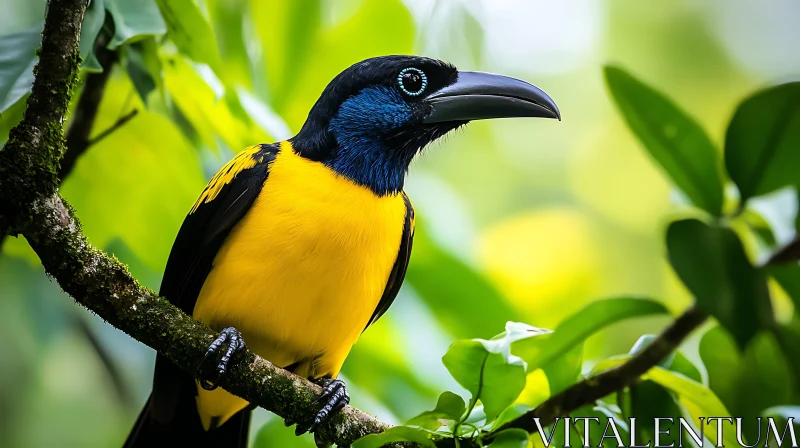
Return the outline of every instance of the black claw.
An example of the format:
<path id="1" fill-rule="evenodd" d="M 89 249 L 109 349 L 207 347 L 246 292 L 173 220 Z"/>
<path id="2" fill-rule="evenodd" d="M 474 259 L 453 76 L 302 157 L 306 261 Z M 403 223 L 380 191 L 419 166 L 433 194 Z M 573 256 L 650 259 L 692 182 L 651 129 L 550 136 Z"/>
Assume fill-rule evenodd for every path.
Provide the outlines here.
<path id="1" fill-rule="evenodd" d="M 222 330 L 220 336 L 211 343 L 204 357 L 204 365 L 211 359 L 215 359 L 223 344 L 227 344 L 227 348 L 215 369 L 216 375 L 213 380 L 203 379 L 200 380 L 201 387 L 206 390 L 213 390 L 217 388 L 216 384 L 222 376 L 227 373 L 228 364 L 235 355 L 246 348 L 243 337 L 239 331 L 232 327 L 229 327 Z"/>
<path id="2" fill-rule="evenodd" d="M 345 387 L 345 383 L 338 379 L 332 379 L 323 378 L 316 382 L 323 387 L 323 392 L 316 401 L 318 404 L 322 403 L 322 407 L 316 414 L 312 424 L 307 430 L 313 432 L 319 424 L 323 423 L 329 416 L 345 407 L 349 403 L 350 399 Z"/>
<path id="3" fill-rule="evenodd" d="M 332 445 L 331 443 L 327 441 L 322 439 L 319 435 L 319 434 L 315 433 L 314 436 L 314 441 L 317 448 L 327 448 L 331 446 Z"/>

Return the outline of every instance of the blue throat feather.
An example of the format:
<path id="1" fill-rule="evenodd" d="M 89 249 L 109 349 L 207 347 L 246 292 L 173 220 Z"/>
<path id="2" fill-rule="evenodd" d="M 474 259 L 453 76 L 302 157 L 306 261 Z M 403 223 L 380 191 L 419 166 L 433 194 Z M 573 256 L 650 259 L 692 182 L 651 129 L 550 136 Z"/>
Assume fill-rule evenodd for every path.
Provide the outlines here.
<path id="1" fill-rule="evenodd" d="M 395 89 L 380 85 L 366 88 L 342 103 L 337 113 L 331 121 L 329 129 L 335 136 L 337 146 L 333 156 L 324 162 L 327 166 L 357 183 L 367 187 L 380 196 L 397 193 L 402 190 L 406 172 L 410 163 L 420 148 L 411 138 L 410 144 L 398 146 L 391 142 L 403 140 L 403 129 L 415 121 L 412 109 Z"/>

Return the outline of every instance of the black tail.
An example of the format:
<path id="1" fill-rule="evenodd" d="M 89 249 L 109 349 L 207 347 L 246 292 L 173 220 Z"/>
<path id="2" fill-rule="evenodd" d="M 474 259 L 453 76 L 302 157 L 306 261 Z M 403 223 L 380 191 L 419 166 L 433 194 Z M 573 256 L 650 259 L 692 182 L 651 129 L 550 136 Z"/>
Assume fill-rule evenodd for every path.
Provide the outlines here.
<path id="1" fill-rule="evenodd" d="M 158 422 L 153 416 L 151 410 L 151 400 L 147 401 L 123 447 L 124 448 L 148 448 L 162 446 L 189 446 L 193 448 L 248 448 L 248 436 L 251 410 L 244 410 L 236 414 L 221 426 L 210 431 L 205 431 L 196 416 L 196 410 L 192 409 L 195 418 L 190 421 L 186 419 L 175 420 L 166 424 Z"/>
<path id="2" fill-rule="evenodd" d="M 177 383 L 168 384 L 165 380 L 165 371 L 175 371 L 177 367 L 159 357 L 156 364 L 156 379 L 153 392 L 146 403 L 122 448 L 146 448 L 164 446 L 186 446 L 194 448 L 247 448 L 251 411 L 249 407 L 237 413 L 222 425 L 209 431 L 205 431 L 200 421 L 195 402 L 195 384 L 191 376 L 179 370 L 171 373 L 186 376 Z M 171 402 L 173 406 L 166 406 L 170 409 L 165 412 L 164 402 Z M 160 393 L 160 401 L 155 398 Z M 164 395 L 170 395 L 165 401 Z M 165 389 L 167 385 L 172 387 Z"/>

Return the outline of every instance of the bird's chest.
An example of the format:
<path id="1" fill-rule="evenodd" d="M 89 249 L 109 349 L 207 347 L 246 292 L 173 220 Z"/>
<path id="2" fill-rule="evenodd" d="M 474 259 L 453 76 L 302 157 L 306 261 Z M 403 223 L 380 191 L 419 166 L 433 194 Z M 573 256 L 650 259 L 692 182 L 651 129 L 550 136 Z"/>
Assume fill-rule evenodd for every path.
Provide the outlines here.
<path id="1" fill-rule="evenodd" d="M 325 353 L 333 364 L 340 364 L 363 329 L 379 301 L 398 253 L 406 210 L 401 196 L 378 197 L 371 192 L 339 176 L 323 165 L 297 156 L 290 149 L 281 151 L 271 166 L 269 177 L 250 211 L 234 229 L 218 254 L 195 307 L 194 316 L 216 327 L 237 326 L 251 348 L 280 365 L 299 361 L 304 357 Z"/>

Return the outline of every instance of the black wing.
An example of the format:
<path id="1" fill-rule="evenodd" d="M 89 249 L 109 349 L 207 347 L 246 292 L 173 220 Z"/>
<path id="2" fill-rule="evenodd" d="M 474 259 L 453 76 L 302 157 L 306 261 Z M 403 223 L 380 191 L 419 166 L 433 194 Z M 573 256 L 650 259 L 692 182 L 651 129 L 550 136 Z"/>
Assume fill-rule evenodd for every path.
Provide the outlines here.
<path id="1" fill-rule="evenodd" d="M 412 249 L 414 229 L 414 210 L 406 194 L 402 192 L 403 198 L 406 208 L 405 222 L 398 255 L 388 279 L 384 292 L 374 312 L 367 325 L 368 327 L 379 319 L 390 307 L 397 295 L 401 287 L 405 277 Z"/>
<path id="2" fill-rule="evenodd" d="M 206 277 L 210 271 L 213 260 L 225 239 L 232 229 L 246 213 L 259 193 L 268 176 L 270 162 L 274 159 L 278 151 L 278 145 L 257 145 L 241 152 L 229 162 L 213 177 L 184 221 L 177 235 L 167 262 L 159 294 L 167 299 L 188 314 L 192 314 L 195 303 Z"/>
<path id="3" fill-rule="evenodd" d="M 176 237 L 167 262 L 159 294 L 188 314 L 192 315 L 196 301 L 205 280 L 211 269 L 213 261 L 228 234 L 247 212 L 260 192 L 269 174 L 269 167 L 279 150 L 279 144 L 253 146 L 242 151 L 216 173 L 206 187 L 183 223 Z M 158 354 L 156 361 L 153 389 L 150 402 L 151 413 L 160 423 L 164 424 L 179 416 L 178 407 L 189 403 L 193 406 L 196 389 L 193 378 L 166 358 Z"/>

